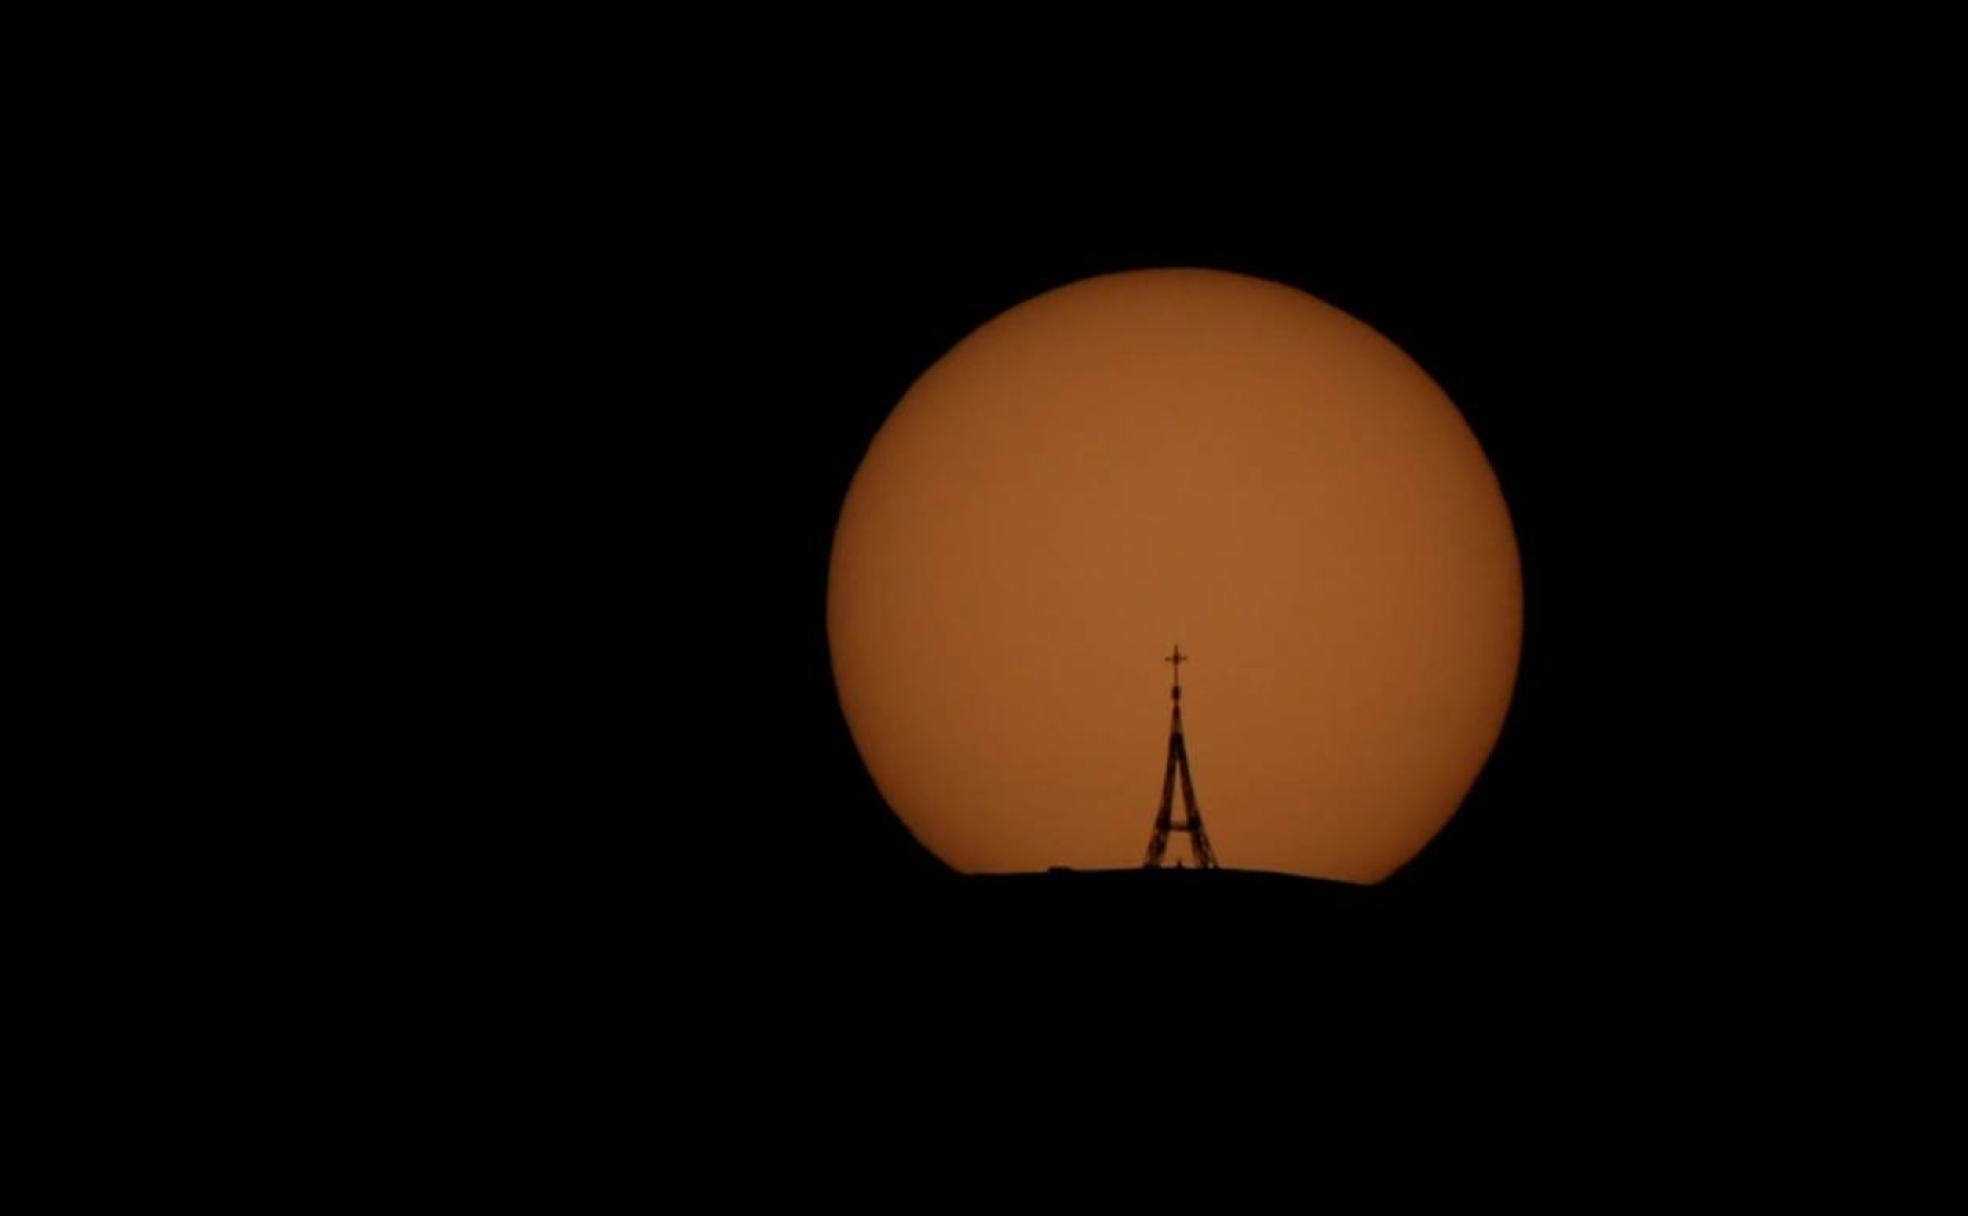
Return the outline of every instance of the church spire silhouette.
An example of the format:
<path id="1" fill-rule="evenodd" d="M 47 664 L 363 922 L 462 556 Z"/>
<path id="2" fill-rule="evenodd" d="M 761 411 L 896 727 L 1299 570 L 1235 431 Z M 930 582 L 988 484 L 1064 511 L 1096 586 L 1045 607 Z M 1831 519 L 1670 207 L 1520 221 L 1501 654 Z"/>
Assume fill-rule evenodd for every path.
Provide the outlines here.
<path id="1" fill-rule="evenodd" d="M 1198 868 L 1217 868 L 1216 858 L 1205 831 L 1193 787 L 1183 730 L 1179 673 L 1181 663 L 1191 660 L 1177 647 L 1163 660 L 1172 664 L 1172 718 L 1167 762 L 1158 811 L 1145 862 L 1145 868 L 1158 868 L 1162 863 L 1171 831 L 1190 834 L 1192 850 Z M 1186 820 L 1178 823 L 1171 820 L 1174 786 L 1179 769 Z"/>

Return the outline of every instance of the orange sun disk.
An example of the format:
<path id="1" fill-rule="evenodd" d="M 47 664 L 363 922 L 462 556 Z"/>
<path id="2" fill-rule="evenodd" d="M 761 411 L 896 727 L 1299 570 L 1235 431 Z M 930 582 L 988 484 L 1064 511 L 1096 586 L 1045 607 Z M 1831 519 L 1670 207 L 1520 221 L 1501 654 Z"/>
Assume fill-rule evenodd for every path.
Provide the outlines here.
<path id="1" fill-rule="evenodd" d="M 1499 484 L 1474 434 L 1440 387 L 1393 343 L 1345 313 L 1284 285 L 1207 270 L 1158 270 L 1103 276 L 1046 293 L 999 316 L 959 343 L 912 386 L 873 441 L 846 495 L 831 556 L 826 620 L 837 689 L 853 738 L 881 794 L 919 841 L 958 871 L 982 872 L 1138 866 L 1153 826 L 1168 742 L 1168 647 L 1180 640 L 1186 742 L 1209 835 L 1223 866 L 1376 882 L 1413 857 L 1457 811 L 1497 740 L 1514 688 L 1523 628 L 1518 549 Z"/>

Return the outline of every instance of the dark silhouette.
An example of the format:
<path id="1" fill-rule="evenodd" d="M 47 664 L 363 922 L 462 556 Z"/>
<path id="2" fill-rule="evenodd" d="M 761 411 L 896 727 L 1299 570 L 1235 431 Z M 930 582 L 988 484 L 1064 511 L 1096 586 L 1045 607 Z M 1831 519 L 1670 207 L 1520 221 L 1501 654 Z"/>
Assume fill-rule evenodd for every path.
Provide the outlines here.
<path id="1" fill-rule="evenodd" d="M 1184 656 L 1178 646 L 1163 660 L 1171 663 L 1174 671 L 1172 687 L 1172 720 L 1167 763 L 1156 821 L 1144 864 L 1146 868 L 1158 868 L 1161 864 L 1171 831 L 1189 833 L 1193 852 L 1200 869 L 1215 869 L 1217 862 L 1203 825 L 1193 788 L 1184 739 L 1180 701 L 1179 666 L 1190 657 Z M 1171 823 L 1173 788 L 1178 769 L 1181 777 L 1181 787 L 1187 819 L 1180 823 Z"/>

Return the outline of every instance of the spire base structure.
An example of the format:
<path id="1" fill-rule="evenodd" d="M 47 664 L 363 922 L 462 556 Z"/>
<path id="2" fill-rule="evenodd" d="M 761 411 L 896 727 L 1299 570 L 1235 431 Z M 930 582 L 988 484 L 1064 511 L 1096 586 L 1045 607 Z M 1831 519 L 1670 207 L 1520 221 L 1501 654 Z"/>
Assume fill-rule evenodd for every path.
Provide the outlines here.
<path id="1" fill-rule="evenodd" d="M 1180 663 L 1190 660 L 1178 647 L 1163 660 L 1171 663 L 1174 671 L 1171 694 L 1172 718 L 1168 756 L 1156 820 L 1144 863 L 1145 868 L 1159 868 L 1162 864 L 1172 831 L 1189 834 L 1196 869 L 1217 869 L 1217 861 L 1205 831 L 1193 787 L 1182 723 L 1179 675 Z M 1186 817 L 1182 822 L 1172 821 L 1173 795 L 1178 771 Z"/>

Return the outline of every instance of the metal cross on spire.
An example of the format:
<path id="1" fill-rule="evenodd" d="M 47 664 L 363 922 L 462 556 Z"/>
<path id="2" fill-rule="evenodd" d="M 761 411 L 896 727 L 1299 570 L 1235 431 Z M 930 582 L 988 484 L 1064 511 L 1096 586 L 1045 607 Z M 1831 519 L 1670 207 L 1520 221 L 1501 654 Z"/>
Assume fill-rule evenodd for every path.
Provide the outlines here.
<path id="1" fill-rule="evenodd" d="M 1182 662 L 1189 661 L 1190 657 L 1182 654 L 1178 644 L 1174 647 L 1172 655 L 1164 657 L 1164 661 L 1172 663 L 1174 674 L 1173 683 L 1179 687 L 1179 669 Z"/>

